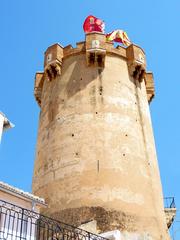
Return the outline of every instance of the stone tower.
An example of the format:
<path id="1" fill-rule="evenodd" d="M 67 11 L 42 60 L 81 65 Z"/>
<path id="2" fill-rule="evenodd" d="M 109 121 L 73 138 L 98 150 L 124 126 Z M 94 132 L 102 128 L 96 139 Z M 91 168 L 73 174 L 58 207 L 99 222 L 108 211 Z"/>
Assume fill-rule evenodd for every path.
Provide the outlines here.
<path id="1" fill-rule="evenodd" d="M 51 45 L 45 53 L 44 72 L 36 73 L 34 94 L 41 110 L 40 115 L 33 183 L 33 193 L 46 199 L 48 206 L 45 213 L 67 223 L 79 226 L 83 223 L 93 220 L 97 220 L 97 232 L 103 232 L 117 229 L 126 234 L 139 234 L 140 238 L 132 239 L 169 239 L 165 218 L 163 204 L 163 198 L 152 128 L 148 104 L 154 96 L 153 74 L 146 71 L 146 60 L 144 51 L 139 47 L 133 44 L 126 48 L 119 46 L 115 48 L 112 44 L 106 42 L 105 34 L 95 32 L 86 35 L 85 42 L 78 42 L 76 49 L 69 45 L 63 48 L 60 44 Z"/>

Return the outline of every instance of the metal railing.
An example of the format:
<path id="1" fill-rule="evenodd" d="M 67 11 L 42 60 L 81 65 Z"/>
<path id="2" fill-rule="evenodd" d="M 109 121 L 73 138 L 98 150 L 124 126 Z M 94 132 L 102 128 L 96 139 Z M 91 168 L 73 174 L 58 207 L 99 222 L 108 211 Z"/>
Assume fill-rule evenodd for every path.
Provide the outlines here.
<path id="1" fill-rule="evenodd" d="M 0 200 L 0 240 L 69 240 L 73 239 L 74 240 L 105 240 L 107 239 L 97 235 L 81 229 L 58 221 L 40 214 L 21 207 L 15 205 L 4 201 Z"/>
<path id="2" fill-rule="evenodd" d="M 176 208 L 174 197 L 165 197 L 164 200 L 164 207 L 167 208 Z"/>

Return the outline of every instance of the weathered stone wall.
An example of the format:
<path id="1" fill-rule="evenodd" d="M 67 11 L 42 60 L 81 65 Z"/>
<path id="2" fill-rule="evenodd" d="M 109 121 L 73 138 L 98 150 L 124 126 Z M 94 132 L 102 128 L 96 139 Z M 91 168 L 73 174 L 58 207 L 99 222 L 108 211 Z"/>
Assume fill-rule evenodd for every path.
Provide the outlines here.
<path id="1" fill-rule="evenodd" d="M 115 229 L 132 232 L 147 232 L 155 239 L 168 239 L 162 200 L 162 193 L 151 124 L 145 84 L 143 80 L 141 83 L 129 75 L 128 67 L 126 59 L 119 56 L 106 55 L 104 68 L 92 66 L 87 67 L 85 52 L 67 57 L 63 60 L 61 74 L 51 81 L 44 80 L 41 98 L 41 108 L 33 184 L 33 192 L 46 199 L 48 206 L 45 213 L 71 224 L 79 225 L 86 221 L 95 219 L 100 232 Z"/>

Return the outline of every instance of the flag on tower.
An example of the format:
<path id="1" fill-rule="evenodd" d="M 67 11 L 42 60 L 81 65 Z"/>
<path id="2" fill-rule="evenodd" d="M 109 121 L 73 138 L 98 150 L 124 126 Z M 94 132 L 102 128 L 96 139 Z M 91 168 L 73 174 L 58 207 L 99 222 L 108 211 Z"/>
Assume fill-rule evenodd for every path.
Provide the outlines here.
<path id="1" fill-rule="evenodd" d="M 93 31 L 104 33 L 104 30 L 105 26 L 104 21 L 100 19 L 95 17 L 96 16 L 89 15 L 85 20 L 83 26 L 84 32 L 86 33 L 95 32 Z"/>
<path id="2" fill-rule="evenodd" d="M 118 42 L 124 44 L 125 46 L 129 46 L 131 43 L 130 39 L 128 37 L 126 32 L 122 30 L 118 30 L 120 29 L 116 30 L 115 30 L 110 33 L 106 34 L 106 40 L 110 42 Z"/>

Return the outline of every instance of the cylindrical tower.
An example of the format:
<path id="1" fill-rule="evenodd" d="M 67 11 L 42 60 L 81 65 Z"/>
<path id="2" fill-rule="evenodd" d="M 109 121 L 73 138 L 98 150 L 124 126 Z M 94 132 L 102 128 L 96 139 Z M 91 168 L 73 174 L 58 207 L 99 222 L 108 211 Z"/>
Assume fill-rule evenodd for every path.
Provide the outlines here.
<path id="1" fill-rule="evenodd" d="M 33 193 L 46 199 L 48 206 L 45 213 L 71 224 L 78 226 L 85 222 L 97 220 L 97 231 L 102 232 L 117 229 L 126 234 L 132 233 L 139 234 L 147 239 L 169 239 L 164 215 L 162 191 L 156 155 L 148 103 L 154 95 L 154 90 L 152 73 L 146 73 L 146 61 L 144 52 L 139 46 L 131 45 L 127 48 L 119 47 L 115 48 L 112 44 L 106 42 L 104 34 L 94 32 L 86 35 L 86 40 L 77 44 L 77 49 L 70 46 L 64 48 L 58 44 L 49 47 L 45 53 L 44 73 L 36 73 L 35 86 L 35 97 L 41 108 L 33 183 Z"/>

